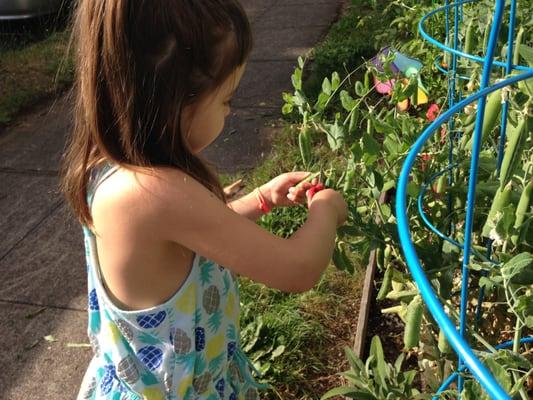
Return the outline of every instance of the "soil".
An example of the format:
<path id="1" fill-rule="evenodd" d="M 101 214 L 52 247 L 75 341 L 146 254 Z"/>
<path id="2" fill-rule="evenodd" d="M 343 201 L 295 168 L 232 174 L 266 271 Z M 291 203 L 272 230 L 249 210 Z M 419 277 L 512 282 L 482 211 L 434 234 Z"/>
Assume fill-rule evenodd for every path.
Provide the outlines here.
<path id="1" fill-rule="evenodd" d="M 309 348 L 311 355 L 319 358 L 325 367 L 319 371 L 306 371 L 305 380 L 297 384 L 306 387 L 306 392 L 315 394 L 314 399 L 318 399 L 329 390 L 347 383 L 339 374 L 350 369 L 344 351 L 345 347 L 353 348 L 353 341 L 355 334 L 363 279 L 356 275 L 352 277 L 343 272 L 335 270 L 329 276 L 327 283 L 331 292 L 337 296 L 323 303 L 313 303 L 307 304 L 302 311 L 311 315 L 319 320 L 327 333 L 326 337 L 322 338 L 320 343 L 310 343 Z M 283 400 L 302 398 L 295 395 L 299 388 L 292 386 L 280 386 L 276 388 Z M 334 397 L 335 400 L 342 399 L 341 397 Z"/>

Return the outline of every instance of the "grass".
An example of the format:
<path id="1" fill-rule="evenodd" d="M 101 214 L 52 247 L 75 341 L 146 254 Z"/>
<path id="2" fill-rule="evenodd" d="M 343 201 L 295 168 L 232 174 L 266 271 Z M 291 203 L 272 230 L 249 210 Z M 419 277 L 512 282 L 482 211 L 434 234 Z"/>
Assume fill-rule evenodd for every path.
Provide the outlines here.
<path id="1" fill-rule="evenodd" d="M 354 70 L 376 54 L 380 48 L 394 43 L 387 42 L 390 37 L 390 24 L 394 18 L 395 14 L 390 12 L 384 13 L 383 10 L 390 5 L 390 1 L 382 0 L 351 0 L 338 21 L 334 24 L 326 37 L 312 52 L 313 67 L 312 71 L 304 83 L 304 92 L 314 97 L 319 93 L 323 79 L 330 76 L 335 71 L 342 75 Z M 360 75 L 355 74 L 355 78 L 359 79 Z M 399 6 L 397 12 L 403 12 Z"/>
<path id="2" fill-rule="evenodd" d="M 319 284 L 312 290 L 303 294 L 285 294 L 245 279 L 241 281 L 241 297 L 243 305 L 243 311 L 241 316 L 243 345 L 258 370 L 264 374 L 264 380 L 272 385 L 274 389 L 266 394 L 265 399 L 318 399 L 323 393 L 341 383 L 337 373 L 347 368 L 347 365 L 339 366 L 344 346 L 352 346 L 352 338 L 355 327 L 353 312 L 358 303 L 360 287 L 357 276 L 351 277 L 330 267 L 325 272 Z"/>
<path id="3" fill-rule="evenodd" d="M 265 399 L 289 399 L 314 400 L 330 389 L 342 383 L 337 373 L 349 369 L 342 350 L 346 345 L 351 347 L 355 329 L 354 310 L 358 309 L 361 285 L 359 276 L 360 268 L 351 276 L 330 266 L 325 272 L 320 282 L 314 289 L 303 294 L 286 294 L 251 281 L 245 278 L 241 278 L 241 293 L 242 311 L 241 318 L 243 347 L 259 371 L 264 375 L 263 381 L 272 384 L 273 390 L 266 392 Z M 222 176 L 222 184 L 228 184 L 237 179 L 243 179 L 249 191 L 282 173 L 290 171 L 301 163 L 296 132 L 288 125 L 274 140 L 270 156 L 253 171 L 232 176 L 228 175 Z M 259 221 L 260 225 L 279 236 L 288 237 L 301 226 L 305 219 L 307 211 L 304 206 L 276 209 Z M 354 260 L 357 266 L 360 260 Z"/>
<path id="4" fill-rule="evenodd" d="M 23 47 L 19 46 L 11 47 L 7 45 L 0 47 L 0 126 L 9 123 L 18 113 L 32 105 L 63 90 L 71 84 L 74 74 L 74 66 L 72 58 L 66 56 L 70 32 L 66 30 L 59 32 L 54 32 L 44 39 Z"/>

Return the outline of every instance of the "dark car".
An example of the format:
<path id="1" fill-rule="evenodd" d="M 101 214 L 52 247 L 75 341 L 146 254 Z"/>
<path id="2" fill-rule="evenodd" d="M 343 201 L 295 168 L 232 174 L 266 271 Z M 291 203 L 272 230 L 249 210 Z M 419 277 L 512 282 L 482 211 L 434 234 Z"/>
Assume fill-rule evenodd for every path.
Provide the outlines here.
<path id="1" fill-rule="evenodd" d="M 0 0 L 0 20 L 14 20 L 42 16 L 58 12 L 66 1 L 67 0 Z"/>

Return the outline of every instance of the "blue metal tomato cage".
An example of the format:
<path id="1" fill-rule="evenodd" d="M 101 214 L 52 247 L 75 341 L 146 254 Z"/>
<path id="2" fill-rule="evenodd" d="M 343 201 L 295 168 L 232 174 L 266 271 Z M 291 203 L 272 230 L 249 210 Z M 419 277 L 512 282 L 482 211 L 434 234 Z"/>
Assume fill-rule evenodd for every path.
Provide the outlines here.
<path id="1" fill-rule="evenodd" d="M 494 56 L 505 9 L 505 0 L 496 0 L 486 53 L 484 57 L 464 53 L 461 49 L 458 32 L 463 12 L 463 5 L 475 0 L 467 0 L 450 4 L 447 0 L 444 6 L 436 9 L 423 17 L 419 24 L 419 32 L 429 42 L 452 55 L 451 65 L 445 70 L 439 66 L 449 77 L 448 101 L 450 107 L 424 130 L 411 149 L 403 165 L 397 187 L 396 202 L 396 216 L 401 246 L 408 265 L 429 311 L 445 334 L 450 344 L 458 355 L 459 364 L 456 372 L 452 373 L 442 384 L 438 391 L 437 395 L 445 390 L 456 380 L 459 393 L 463 388 L 463 372 L 470 372 L 493 399 L 511 399 L 477 357 L 464 338 L 466 326 L 466 310 L 469 285 L 468 267 L 471 254 L 479 255 L 472 247 L 472 234 L 479 155 L 480 155 L 482 130 L 487 94 L 526 79 L 533 78 L 533 68 L 512 64 L 513 54 L 516 7 L 516 0 L 510 0 L 506 62 L 495 61 Z M 449 122 L 449 166 L 433 176 L 421 190 L 418 200 L 419 211 L 425 224 L 441 238 L 462 249 L 463 259 L 459 330 L 446 314 L 423 270 L 411 238 L 407 213 L 407 187 L 411 170 L 424 145 L 442 124 Z M 466 218 L 464 226 L 464 243 L 459 243 L 436 229 L 423 213 L 422 202 L 427 186 L 439 176 L 448 173 L 448 181 L 452 184 L 452 169 L 457 166 L 453 159 L 453 116 L 475 101 L 479 101 L 474 132 L 468 184 Z M 459 57 L 483 64 L 480 89 L 477 93 L 463 99 L 456 87 L 456 80 L 466 78 L 457 74 L 457 62 Z M 429 35 L 425 29 L 425 22 L 437 13 L 445 13 L 446 29 L 446 44 L 441 43 Z M 506 101 L 502 107 L 502 115 L 497 166 L 499 172 L 503 157 L 506 134 L 508 106 Z M 507 77 L 513 70 L 520 73 L 490 86 L 490 76 L 493 68 L 503 68 Z M 480 290 L 477 314 L 479 319 L 480 304 L 483 300 L 483 291 Z M 490 259 L 492 244 L 488 243 L 485 259 Z M 512 346 L 512 342 L 506 342 L 494 347 L 498 349 Z M 521 343 L 533 342 L 533 337 L 521 338 Z M 450 23 L 454 24 L 453 34 L 450 34 Z M 451 196 L 447 202 L 451 213 Z M 449 20 L 453 9 L 453 22 Z"/>

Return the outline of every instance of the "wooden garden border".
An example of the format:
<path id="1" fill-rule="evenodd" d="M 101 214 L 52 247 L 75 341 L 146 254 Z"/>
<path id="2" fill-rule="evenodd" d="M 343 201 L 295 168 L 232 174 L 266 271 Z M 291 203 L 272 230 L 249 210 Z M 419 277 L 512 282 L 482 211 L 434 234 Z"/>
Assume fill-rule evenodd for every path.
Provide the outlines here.
<path id="1" fill-rule="evenodd" d="M 370 252 L 369 262 L 366 269 L 365 277 L 362 295 L 360 304 L 360 308 L 357 325 L 353 349 L 355 353 L 360 359 L 364 358 L 365 341 L 367 332 L 369 313 L 372 303 L 372 298 L 374 283 L 374 277 L 377 264 L 377 250 L 375 249 Z M 379 204 L 387 203 L 389 199 L 389 192 L 382 192 L 379 199 Z M 379 216 L 376 216 L 375 220 L 378 224 L 382 222 Z"/>

